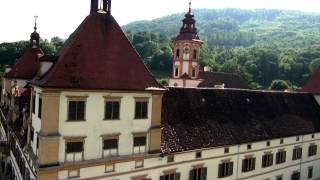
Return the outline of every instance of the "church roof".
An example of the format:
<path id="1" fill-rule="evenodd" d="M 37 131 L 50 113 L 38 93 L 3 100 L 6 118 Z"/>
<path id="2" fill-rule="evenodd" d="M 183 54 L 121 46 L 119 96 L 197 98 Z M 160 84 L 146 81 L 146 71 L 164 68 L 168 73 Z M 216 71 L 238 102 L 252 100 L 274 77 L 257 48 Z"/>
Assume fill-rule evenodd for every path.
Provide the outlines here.
<path id="1" fill-rule="evenodd" d="M 210 72 L 200 71 L 199 74 L 199 78 L 204 80 L 200 83 L 198 87 L 214 87 L 217 85 L 225 84 L 225 88 L 234 88 L 245 89 L 249 89 L 248 83 L 239 75 L 237 74 L 228 73 L 214 72 Z"/>
<path id="2" fill-rule="evenodd" d="M 31 79 L 35 77 L 38 71 L 38 54 L 44 55 L 41 49 L 39 48 L 30 48 L 25 51 L 25 52 L 18 60 L 16 64 L 13 66 L 12 70 L 5 74 L 4 76 L 7 78 L 26 79 Z"/>
<path id="3" fill-rule="evenodd" d="M 156 88 L 163 88 L 156 80 L 146 67 L 138 54 L 129 41 L 112 15 L 99 13 L 91 13 L 74 32 L 59 51 L 57 54 L 59 57 L 56 63 L 47 74 L 39 79 L 32 81 L 37 85 L 44 87 L 67 88 L 96 89 L 125 90 L 144 90 L 151 87 Z"/>
<path id="4" fill-rule="evenodd" d="M 303 91 L 312 93 L 316 94 L 320 94 L 320 66 L 311 76 L 307 82 L 304 86 L 302 90 Z"/>
<path id="5" fill-rule="evenodd" d="M 320 108 L 312 95 L 307 93 L 292 93 L 259 91 L 226 89 L 208 89 L 176 88 L 171 88 L 164 94 L 163 101 L 162 122 L 164 126 L 162 138 L 162 153 L 171 153 L 206 148 L 233 145 L 242 144 L 278 138 L 288 137 L 316 132 L 320 132 Z"/>

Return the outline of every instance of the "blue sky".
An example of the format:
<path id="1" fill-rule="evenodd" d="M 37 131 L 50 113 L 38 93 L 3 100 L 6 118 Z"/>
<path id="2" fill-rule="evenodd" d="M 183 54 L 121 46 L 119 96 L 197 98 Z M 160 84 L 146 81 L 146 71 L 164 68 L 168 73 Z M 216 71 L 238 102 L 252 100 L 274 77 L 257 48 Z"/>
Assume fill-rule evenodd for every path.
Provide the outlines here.
<path id="1" fill-rule="evenodd" d="M 39 16 L 39 33 L 44 38 L 50 38 L 54 36 L 59 36 L 63 38 L 67 38 L 88 14 L 90 4 L 90 0 L 0 0 L 0 20 L 1 24 L 0 37 L 0 43 L 28 39 L 33 29 L 33 16 Z M 185 12 L 188 8 L 188 4 L 189 0 L 113 0 L 112 5 L 112 14 L 122 26 L 123 25 L 136 20 L 151 19 L 179 12 Z M 257 8 L 280 9 L 286 9 L 299 10 L 309 12 L 316 12 L 320 13 L 320 0 L 193 0 L 193 8 L 214 8 L 218 9 L 225 8 L 232 8 L 253 9 Z"/>

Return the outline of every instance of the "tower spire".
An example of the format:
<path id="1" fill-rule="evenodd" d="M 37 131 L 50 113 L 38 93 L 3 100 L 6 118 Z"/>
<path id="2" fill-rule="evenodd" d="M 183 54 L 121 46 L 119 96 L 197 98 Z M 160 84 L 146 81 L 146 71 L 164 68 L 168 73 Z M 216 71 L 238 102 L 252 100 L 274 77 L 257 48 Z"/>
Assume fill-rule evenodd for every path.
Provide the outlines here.
<path id="1" fill-rule="evenodd" d="M 110 15 L 111 13 L 111 0 L 91 0 L 91 7 L 90 14 L 97 13 L 101 13 Z"/>
<path id="2" fill-rule="evenodd" d="M 192 0 L 190 0 L 189 3 L 189 14 L 191 14 L 192 10 Z"/>
<path id="3" fill-rule="evenodd" d="M 38 34 L 37 29 L 37 22 L 38 16 L 34 16 L 34 31 L 30 36 L 30 41 L 31 47 L 35 48 L 39 48 L 40 35 Z"/>

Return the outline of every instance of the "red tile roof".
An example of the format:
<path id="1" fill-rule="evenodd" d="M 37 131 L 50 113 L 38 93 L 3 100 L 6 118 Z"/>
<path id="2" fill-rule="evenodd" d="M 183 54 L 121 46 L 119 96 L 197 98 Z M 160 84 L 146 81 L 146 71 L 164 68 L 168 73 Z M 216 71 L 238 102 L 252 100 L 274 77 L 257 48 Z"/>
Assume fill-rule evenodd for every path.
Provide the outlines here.
<path id="1" fill-rule="evenodd" d="M 114 18 L 110 15 L 97 13 L 93 13 L 88 16 L 70 37 L 58 53 L 59 58 L 52 69 L 45 76 L 40 79 L 35 79 L 32 83 L 44 87 L 69 88 L 94 89 L 127 90 L 144 90 L 149 87 L 159 88 L 163 88 L 156 80 L 146 67 L 140 57 L 127 38 Z"/>
<path id="2" fill-rule="evenodd" d="M 213 72 L 208 72 L 200 71 L 199 74 L 199 78 L 204 80 L 200 83 L 198 87 L 214 87 L 217 85 L 225 84 L 225 88 L 230 88 L 245 89 L 249 89 L 248 83 L 240 76 L 236 74 L 227 73 Z"/>
<path id="3" fill-rule="evenodd" d="M 308 92 L 316 94 L 320 94 L 320 66 L 311 76 L 303 88 L 302 91 Z"/>
<path id="4" fill-rule="evenodd" d="M 37 73 L 38 69 L 38 64 L 37 62 L 38 58 L 38 54 L 43 54 L 42 50 L 39 48 L 30 48 L 20 57 L 15 65 L 14 65 L 12 70 L 5 74 L 5 77 L 8 78 L 24 79 L 29 80 L 35 77 Z"/>
<path id="5" fill-rule="evenodd" d="M 304 93 L 292 93 L 230 89 L 169 88 L 163 98 L 162 123 L 164 127 L 162 135 L 162 153 L 172 153 L 214 147 L 242 144 L 266 140 L 320 132 L 320 108 L 312 94 Z"/>

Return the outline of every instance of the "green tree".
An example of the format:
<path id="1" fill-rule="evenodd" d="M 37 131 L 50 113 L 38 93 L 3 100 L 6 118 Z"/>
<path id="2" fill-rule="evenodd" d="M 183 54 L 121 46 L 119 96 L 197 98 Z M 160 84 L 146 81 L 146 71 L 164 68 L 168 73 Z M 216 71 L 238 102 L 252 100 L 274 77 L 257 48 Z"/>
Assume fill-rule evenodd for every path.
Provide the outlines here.
<path id="1" fill-rule="evenodd" d="M 315 71 L 320 65 L 320 58 L 316 58 L 318 59 L 315 59 L 312 61 L 311 62 L 309 65 L 310 72 L 313 72 L 311 73 L 315 72 Z"/>
<path id="2" fill-rule="evenodd" d="M 269 88 L 269 89 L 274 90 L 285 90 L 290 88 L 290 86 L 286 81 L 282 80 L 273 80 Z"/>

